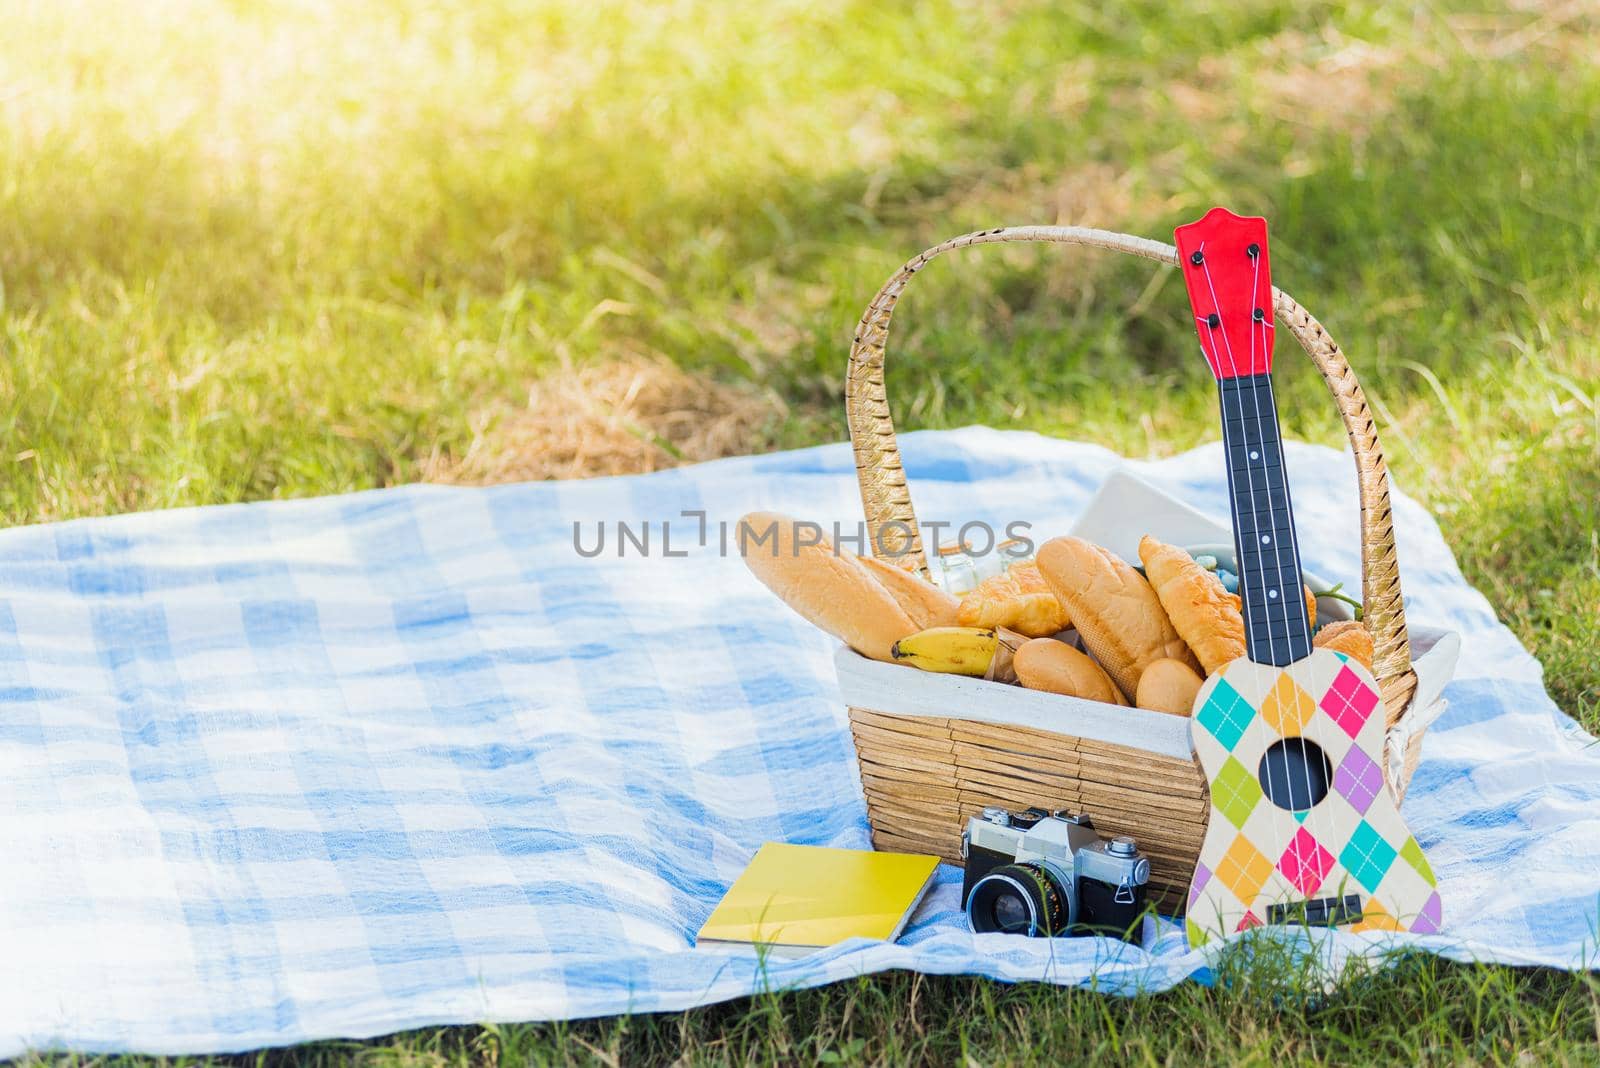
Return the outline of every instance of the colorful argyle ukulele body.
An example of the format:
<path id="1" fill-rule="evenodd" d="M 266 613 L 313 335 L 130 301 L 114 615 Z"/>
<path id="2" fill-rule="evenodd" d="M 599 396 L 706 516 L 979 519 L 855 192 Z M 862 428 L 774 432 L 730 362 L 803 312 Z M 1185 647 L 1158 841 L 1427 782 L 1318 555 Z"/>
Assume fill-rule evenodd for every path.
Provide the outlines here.
<path id="1" fill-rule="evenodd" d="M 1267 923 L 1426 932 L 1439 930 L 1442 909 L 1430 866 L 1401 817 L 1383 777 L 1386 719 L 1376 682 L 1363 666 L 1332 650 L 1312 648 L 1270 370 L 1273 344 L 1273 309 L 1265 221 L 1215 208 L 1200 220 L 1176 229 L 1180 261 L 1204 354 L 1219 383 L 1225 452 L 1248 653 L 1209 679 L 1196 696 L 1190 738 L 1210 785 L 1211 815 L 1188 897 L 1187 930 L 1191 945 Z"/>

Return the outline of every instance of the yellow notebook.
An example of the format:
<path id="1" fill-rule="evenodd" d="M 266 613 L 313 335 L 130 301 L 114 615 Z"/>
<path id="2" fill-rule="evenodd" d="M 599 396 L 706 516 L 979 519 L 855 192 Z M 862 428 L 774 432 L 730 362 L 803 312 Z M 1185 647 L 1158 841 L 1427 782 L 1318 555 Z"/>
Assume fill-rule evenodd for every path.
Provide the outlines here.
<path id="1" fill-rule="evenodd" d="M 830 946 L 855 936 L 894 941 L 928 888 L 938 864 L 937 857 L 773 843 L 764 844 L 697 934 L 697 944 L 763 944 L 784 955 Z"/>

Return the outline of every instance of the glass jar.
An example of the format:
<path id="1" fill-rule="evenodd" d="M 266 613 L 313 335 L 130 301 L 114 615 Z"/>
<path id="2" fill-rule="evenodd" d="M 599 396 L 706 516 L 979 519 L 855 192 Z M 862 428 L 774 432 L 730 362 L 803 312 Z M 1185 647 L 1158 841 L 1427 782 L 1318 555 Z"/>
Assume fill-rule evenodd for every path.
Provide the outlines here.
<path id="1" fill-rule="evenodd" d="M 1026 543 L 1018 539 L 1011 539 L 1000 543 L 988 552 L 979 555 L 970 553 L 959 544 L 941 547 L 934 553 L 930 569 L 930 576 L 935 584 L 954 596 L 961 597 L 987 579 L 1001 574 L 1015 564 L 1033 559 L 1032 551 L 1023 553 L 1019 548 Z"/>

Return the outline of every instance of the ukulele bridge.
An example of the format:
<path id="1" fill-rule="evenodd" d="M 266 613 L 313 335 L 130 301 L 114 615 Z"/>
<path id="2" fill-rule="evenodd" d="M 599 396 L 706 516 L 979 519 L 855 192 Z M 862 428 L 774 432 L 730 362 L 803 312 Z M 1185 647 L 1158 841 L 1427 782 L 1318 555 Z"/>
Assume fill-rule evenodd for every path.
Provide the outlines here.
<path id="1" fill-rule="evenodd" d="M 1327 897 L 1295 902 L 1269 905 L 1267 909 L 1267 923 L 1272 925 L 1339 926 L 1360 922 L 1363 918 L 1363 907 L 1360 894 L 1348 894 L 1341 897 Z"/>

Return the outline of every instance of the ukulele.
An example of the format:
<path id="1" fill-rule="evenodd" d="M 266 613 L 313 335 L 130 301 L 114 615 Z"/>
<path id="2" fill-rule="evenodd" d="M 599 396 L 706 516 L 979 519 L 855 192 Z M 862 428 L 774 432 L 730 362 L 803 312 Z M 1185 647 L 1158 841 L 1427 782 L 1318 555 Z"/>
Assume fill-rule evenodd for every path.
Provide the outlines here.
<path id="1" fill-rule="evenodd" d="M 1186 928 L 1191 946 L 1257 926 L 1293 924 L 1363 930 L 1436 932 L 1442 920 L 1434 873 L 1399 812 L 1382 774 L 1387 721 L 1377 684 L 1364 666 L 1333 650 L 1313 648 L 1270 372 L 1274 329 L 1266 222 L 1217 208 L 1174 232 L 1202 351 L 1219 385 L 1223 437 L 1248 653 L 1208 679 L 1197 695 L 1190 726 L 1192 744 L 1210 786 L 1210 818 L 1188 897 Z"/>

